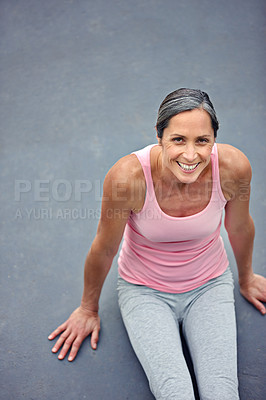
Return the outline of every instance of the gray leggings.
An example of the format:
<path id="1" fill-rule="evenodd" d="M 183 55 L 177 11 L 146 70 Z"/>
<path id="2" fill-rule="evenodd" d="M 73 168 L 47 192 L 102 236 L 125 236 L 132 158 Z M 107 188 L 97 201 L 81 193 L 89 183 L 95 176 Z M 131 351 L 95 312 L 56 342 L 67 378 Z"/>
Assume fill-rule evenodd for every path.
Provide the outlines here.
<path id="1" fill-rule="evenodd" d="M 229 268 L 220 277 L 212 279 L 200 287 L 188 292 L 175 294 L 158 291 L 144 286 L 131 284 L 118 277 L 118 298 L 122 317 L 134 350 L 148 378 L 151 391 L 157 400 L 194 400 L 194 392 L 190 374 L 183 354 L 179 328 L 179 324 L 182 324 L 182 330 L 192 359 L 199 392 L 201 400 L 239 400 L 238 390 L 236 336 L 236 328 L 232 274 Z"/>

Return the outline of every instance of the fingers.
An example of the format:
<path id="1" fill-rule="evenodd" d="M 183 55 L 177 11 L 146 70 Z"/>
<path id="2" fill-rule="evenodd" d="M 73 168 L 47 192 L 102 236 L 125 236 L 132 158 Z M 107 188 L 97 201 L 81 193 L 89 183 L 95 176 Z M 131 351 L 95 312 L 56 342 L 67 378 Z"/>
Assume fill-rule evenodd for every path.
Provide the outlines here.
<path id="1" fill-rule="evenodd" d="M 263 276 L 255 275 L 255 281 L 253 281 L 253 284 L 248 286 L 240 287 L 240 291 L 242 295 L 260 311 L 262 315 L 266 315 L 266 309 L 263 303 L 261 303 L 266 301 L 266 280 Z"/>
<path id="2" fill-rule="evenodd" d="M 71 349 L 68 359 L 68 361 L 73 361 L 75 358 L 78 352 L 83 340 L 82 339 L 82 338 L 77 337 L 75 341 L 74 341 L 72 346 Z"/>
<path id="3" fill-rule="evenodd" d="M 91 345 L 92 349 L 96 350 L 97 349 L 97 345 L 99 338 L 99 329 L 97 326 L 93 331 L 91 337 Z"/>
<path id="4" fill-rule="evenodd" d="M 66 321 L 65 323 L 64 323 L 61 325 L 48 336 L 48 339 L 51 340 L 52 340 L 62 332 L 66 329 L 67 323 Z"/>
<path id="5" fill-rule="evenodd" d="M 253 298 L 250 299 L 250 302 L 260 311 L 262 315 L 265 315 L 266 314 L 266 310 L 265 307 L 260 301 L 253 297 Z"/>
<path id="6" fill-rule="evenodd" d="M 76 336 L 76 334 L 75 333 L 71 333 L 69 330 L 65 330 L 57 341 L 52 350 L 53 353 L 57 353 L 61 347 L 63 347 L 62 348 L 58 357 L 59 360 L 63 360 L 71 347 L 71 350 L 68 359 L 68 361 L 73 361 L 75 358 L 83 341 L 85 337 L 81 336 L 82 335 Z M 91 341 L 91 347 L 95 350 L 96 350 L 98 341 L 99 339 L 99 329 L 97 328 L 92 332 Z"/>
<path id="7" fill-rule="evenodd" d="M 84 337 L 80 336 L 75 337 L 77 336 L 74 334 L 70 334 L 67 337 L 68 333 L 66 330 L 65 334 L 63 333 L 56 343 L 52 351 L 55 353 L 63 346 L 58 357 L 59 360 L 63 360 L 65 357 L 71 346 L 71 350 L 68 359 L 68 361 L 73 361 L 75 358 L 77 354 L 84 339 Z M 93 342 L 92 348 L 96 350 L 97 346 L 98 338 L 98 332 L 97 332 L 95 334 L 94 332 L 94 337 L 92 340 L 92 344 Z"/>
<path id="8" fill-rule="evenodd" d="M 70 332 L 66 331 L 66 332 L 62 334 L 56 343 L 52 350 L 53 353 L 56 353 L 62 346 L 62 348 L 58 357 L 59 360 L 63 360 L 68 352 L 71 346 L 71 350 L 68 358 L 69 362 L 74 360 L 81 345 L 83 340 L 80 336 L 76 337 L 75 333 L 70 334 Z"/>
<path id="9" fill-rule="evenodd" d="M 63 360 L 65 357 L 70 347 L 74 341 L 76 337 L 74 334 L 71 334 L 65 341 L 61 351 L 58 357 L 59 360 Z M 74 358 L 69 356 L 69 360 L 72 361 L 73 359 Z M 74 355 L 76 355 L 77 351 L 76 350 L 76 354 L 74 351 Z M 72 349 L 74 345 L 75 344 L 73 344 Z M 78 351 L 78 348 L 77 349 Z"/>
<path id="10" fill-rule="evenodd" d="M 67 331 L 63 332 L 59 339 L 57 341 L 52 350 L 53 353 L 57 353 L 58 351 L 67 340 L 70 335 L 70 331 L 69 330 L 65 330 Z M 61 354 L 57 357 L 60 359 L 62 359 L 65 358 L 60 356 L 64 353 L 59 353 Z M 68 342 L 69 344 L 69 341 Z"/>

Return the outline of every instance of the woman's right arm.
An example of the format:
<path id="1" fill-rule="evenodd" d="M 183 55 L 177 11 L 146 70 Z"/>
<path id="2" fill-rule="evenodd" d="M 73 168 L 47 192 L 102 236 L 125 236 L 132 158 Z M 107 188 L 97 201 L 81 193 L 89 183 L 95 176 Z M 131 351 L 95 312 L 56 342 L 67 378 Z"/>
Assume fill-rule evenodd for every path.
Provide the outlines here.
<path id="1" fill-rule="evenodd" d="M 101 216 L 95 238 L 87 255 L 84 270 L 84 289 L 80 307 L 75 310 L 66 321 L 55 330 L 51 334 L 48 338 L 52 341 L 57 335 L 61 334 L 52 351 L 56 353 L 61 349 L 58 359 L 64 359 L 69 349 L 71 348 L 68 360 L 73 362 L 84 339 L 91 334 L 91 345 L 93 349 L 97 349 L 97 343 L 99 338 L 100 324 L 100 319 L 98 314 L 99 300 L 101 291 L 103 284 L 112 264 L 113 259 L 118 250 L 130 212 L 137 207 L 136 201 L 139 197 L 134 192 L 139 184 L 132 184 L 134 181 L 134 168 L 129 170 L 127 167 L 131 164 L 132 156 L 127 156 L 117 162 L 111 169 L 106 176 L 103 187 L 103 194 L 101 212 Z"/>

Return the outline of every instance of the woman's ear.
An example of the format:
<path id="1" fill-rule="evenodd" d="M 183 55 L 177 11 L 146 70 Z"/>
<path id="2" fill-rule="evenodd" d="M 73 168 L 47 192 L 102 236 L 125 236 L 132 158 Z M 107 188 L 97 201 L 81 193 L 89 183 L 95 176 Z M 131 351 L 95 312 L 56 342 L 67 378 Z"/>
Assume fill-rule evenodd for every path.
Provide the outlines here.
<path id="1" fill-rule="evenodd" d="M 158 143 L 160 146 L 162 145 L 161 140 L 162 142 L 161 138 L 158 137 L 158 135 L 155 137 L 157 137 Z"/>
<path id="2" fill-rule="evenodd" d="M 156 135 L 157 139 L 159 145 L 161 146 L 161 138 L 159 138 L 157 128 L 155 125 L 156 133 L 158 134 Z"/>

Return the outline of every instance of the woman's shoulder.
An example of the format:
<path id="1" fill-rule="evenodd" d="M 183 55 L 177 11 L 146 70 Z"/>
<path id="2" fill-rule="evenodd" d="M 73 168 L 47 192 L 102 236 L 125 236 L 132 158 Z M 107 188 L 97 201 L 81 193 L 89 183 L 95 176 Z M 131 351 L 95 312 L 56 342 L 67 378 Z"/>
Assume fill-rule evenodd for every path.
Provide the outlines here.
<path id="1" fill-rule="evenodd" d="M 246 155 L 242 151 L 237 148 L 227 144 L 217 144 L 218 155 L 219 161 L 219 165 L 220 181 L 222 190 L 224 195 L 227 200 L 234 198 L 235 193 L 237 193 L 242 186 L 248 187 L 250 183 L 252 175 L 251 165 Z"/>
<path id="2" fill-rule="evenodd" d="M 141 165 L 136 155 L 134 154 L 129 154 L 119 159 L 109 170 L 106 175 L 104 182 L 104 191 L 108 192 L 110 197 L 110 193 L 112 193 L 112 198 L 116 200 L 122 198 L 131 205 L 133 211 L 138 210 L 142 208 L 145 197 L 146 186 L 144 173 Z"/>
<path id="3" fill-rule="evenodd" d="M 249 161 L 246 155 L 240 150 L 232 145 L 219 143 L 217 146 L 219 162 L 220 175 L 222 176 L 224 175 L 231 178 L 231 179 L 235 180 L 251 178 L 251 166 Z"/>
<path id="4" fill-rule="evenodd" d="M 140 162 L 135 154 L 129 154 L 119 159 L 110 169 L 107 174 L 108 177 L 112 179 L 120 181 L 127 181 L 138 180 L 144 178 L 145 180 L 143 170 Z"/>

